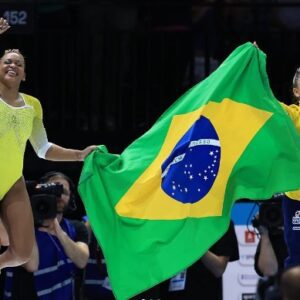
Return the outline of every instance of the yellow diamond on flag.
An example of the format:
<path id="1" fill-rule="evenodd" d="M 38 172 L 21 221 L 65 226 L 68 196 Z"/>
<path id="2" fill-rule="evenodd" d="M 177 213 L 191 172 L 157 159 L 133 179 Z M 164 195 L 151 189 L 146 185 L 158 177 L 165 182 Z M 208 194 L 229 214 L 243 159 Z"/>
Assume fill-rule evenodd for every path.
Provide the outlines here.
<path id="1" fill-rule="evenodd" d="M 225 99 L 219 103 L 210 101 L 204 106 L 193 112 L 174 116 L 169 129 L 167 136 L 157 157 L 124 195 L 116 206 L 116 210 L 118 214 L 124 217 L 155 220 L 171 220 L 192 217 L 196 218 L 222 215 L 223 204 L 226 186 L 228 179 L 235 164 L 253 137 L 273 114 L 248 105 L 236 102 L 229 99 Z M 215 180 L 211 188 L 204 198 L 194 203 L 183 203 L 175 199 L 169 195 L 161 188 L 162 176 L 162 170 L 161 166 L 181 138 L 198 119 L 201 116 L 208 118 L 218 134 L 222 153 L 220 161 L 220 166 Z"/>

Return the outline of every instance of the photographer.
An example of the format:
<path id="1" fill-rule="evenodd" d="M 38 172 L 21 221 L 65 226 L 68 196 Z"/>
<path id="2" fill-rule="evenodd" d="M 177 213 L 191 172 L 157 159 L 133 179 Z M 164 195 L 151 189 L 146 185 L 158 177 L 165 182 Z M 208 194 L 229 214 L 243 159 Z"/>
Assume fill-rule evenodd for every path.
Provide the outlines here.
<path id="1" fill-rule="evenodd" d="M 47 215 L 49 211 L 48 203 L 47 199 L 54 195 L 45 196 L 43 189 L 43 185 L 37 185 L 36 190 L 40 189 L 42 194 L 37 193 L 36 197 L 31 197 L 35 226 L 36 243 L 30 260 L 20 268 L 12 268 L 6 271 L 6 278 L 4 295 L 4 299 L 15 299 L 19 300 L 36 299 L 46 300 L 50 299 L 65 300 L 69 300 L 74 299 L 75 281 L 78 271 L 86 266 L 89 257 L 88 240 L 88 233 L 83 223 L 76 220 L 69 220 L 63 217 L 63 213 L 71 206 L 75 204 L 74 194 L 75 190 L 74 185 L 70 179 L 65 174 L 58 172 L 49 172 L 41 179 L 41 183 L 53 183 L 61 188 L 61 195 L 54 197 L 57 211 L 53 218 L 45 219 L 41 220 L 44 213 Z M 32 201 L 37 199 L 37 204 Z"/>
<path id="2" fill-rule="evenodd" d="M 260 205 L 259 213 L 252 222 L 254 227 L 258 230 L 260 238 L 255 255 L 255 263 L 254 267 L 257 274 L 265 278 L 260 279 L 257 287 L 258 299 L 274 300 L 280 299 L 278 286 L 281 274 L 284 268 L 284 260 L 287 256 L 287 250 L 284 238 L 283 225 L 283 219 L 280 196 L 264 202 Z"/>

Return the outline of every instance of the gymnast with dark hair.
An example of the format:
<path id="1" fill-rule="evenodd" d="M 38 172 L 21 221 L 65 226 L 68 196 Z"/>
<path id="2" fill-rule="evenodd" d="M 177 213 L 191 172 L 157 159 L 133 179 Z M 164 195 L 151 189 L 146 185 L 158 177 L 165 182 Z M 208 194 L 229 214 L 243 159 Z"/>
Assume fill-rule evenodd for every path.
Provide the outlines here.
<path id="1" fill-rule="evenodd" d="M 1 220 L 8 234 L 9 245 L 5 252 L 0 255 L 0 270 L 6 267 L 12 267 L 24 264 L 28 261 L 33 251 L 34 239 L 34 228 L 32 212 L 28 195 L 23 175 L 23 162 L 26 144 L 29 140 L 35 151 L 40 158 L 56 161 L 83 161 L 88 154 L 96 148 L 96 146 L 89 146 L 82 150 L 70 149 L 65 148 L 52 143 L 48 142 L 46 131 L 43 124 L 43 116 L 41 104 L 37 98 L 23 93 L 19 91 L 21 82 L 26 78 L 24 57 L 18 49 L 11 49 L 5 51 L 0 60 L 0 206 Z M 8 22 L 4 19 L 0 17 L 0 34 L 2 34 L 10 28 Z"/>

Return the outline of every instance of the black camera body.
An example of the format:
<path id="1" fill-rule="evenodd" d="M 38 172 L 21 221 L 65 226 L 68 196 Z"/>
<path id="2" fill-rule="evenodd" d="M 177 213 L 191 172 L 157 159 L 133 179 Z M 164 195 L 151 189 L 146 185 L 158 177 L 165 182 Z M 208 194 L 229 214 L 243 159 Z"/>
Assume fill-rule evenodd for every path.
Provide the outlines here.
<path id="1" fill-rule="evenodd" d="M 54 183 L 37 184 L 36 182 L 32 181 L 26 181 L 26 185 L 30 198 L 34 221 L 35 226 L 41 226 L 45 219 L 54 219 L 57 214 L 57 198 L 61 196 L 63 192 L 63 185 Z"/>
<path id="2" fill-rule="evenodd" d="M 273 198 L 271 200 L 267 200 L 260 203 L 259 210 L 259 214 L 258 218 L 254 217 L 252 221 L 252 223 L 253 227 L 258 228 L 259 226 L 263 226 L 269 229 L 270 230 L 275 230 L 281 228 L 283 225 L 283 219 L 282 204 L 280 200 L 281 199 L 277 199 Z"/>

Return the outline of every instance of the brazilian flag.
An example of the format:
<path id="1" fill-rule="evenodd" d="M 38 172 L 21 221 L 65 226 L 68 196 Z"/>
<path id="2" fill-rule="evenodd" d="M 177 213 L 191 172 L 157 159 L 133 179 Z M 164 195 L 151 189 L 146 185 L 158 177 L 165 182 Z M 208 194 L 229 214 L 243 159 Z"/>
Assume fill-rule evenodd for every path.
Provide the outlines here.
<path id="1" fill-rule="evenodd" d="M 110 282 L 116 298 L 120 300 L 127 299 L 175 275 L 195 262 L 226 232 L 229 224 L 231 209 L 235 201 L 242 198 L 255 199 L 267 199 L 277 193 L 300 188 L 300 140 L 292 121 L 274 96 L 270 88 L 266 71 L 266 57 L 263 52 L 248 42 L 235 49 L 216 71 L 203 81 L 193 87 L 177 100 L 156 122 L 152 128 L 126 148 L 120 155 L 110 154 L 103 144 L 86 158 L 80 178 L 79 190 L 93 230 L 103 251 L 107 265 Z"/>

